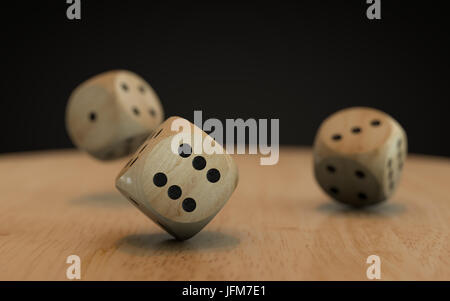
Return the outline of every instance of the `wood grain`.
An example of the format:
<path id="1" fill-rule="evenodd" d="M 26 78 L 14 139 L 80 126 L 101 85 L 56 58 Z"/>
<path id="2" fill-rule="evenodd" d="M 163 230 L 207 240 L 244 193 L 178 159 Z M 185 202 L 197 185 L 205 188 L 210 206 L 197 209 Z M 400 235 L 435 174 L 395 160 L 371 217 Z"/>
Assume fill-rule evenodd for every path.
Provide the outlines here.
<path id="1" fill-rule="evenodd" d="M 75 151 L 57 151 L 0 155 L 0 280 L 66 280 L 66 257 L 75 253 L 82 259 L 82 280 L 366 280 L 366 258 L 373 253 L 381 257 L 382 280 L 450 280 L 450 159 L 411 155 L 407 159 L 401 184 L 392 199 L 380 206 L 362 211 L 354 211 L 333 202 L 321 191 L 313 179 L 312 166 L 312 155 L 309 149 L 285 148 L 281 151 L 279 164 L 275 166 L 259 166 L 259 156 L 234 156 L 240 171 L 240 182 L 237 189 L 223 209 L 207 227 L 191 240 L 180 242 L 174 240 L 140 212 L 114 189 L 114 178 L 127 160 L 108 163 L 101 163 Z"/>

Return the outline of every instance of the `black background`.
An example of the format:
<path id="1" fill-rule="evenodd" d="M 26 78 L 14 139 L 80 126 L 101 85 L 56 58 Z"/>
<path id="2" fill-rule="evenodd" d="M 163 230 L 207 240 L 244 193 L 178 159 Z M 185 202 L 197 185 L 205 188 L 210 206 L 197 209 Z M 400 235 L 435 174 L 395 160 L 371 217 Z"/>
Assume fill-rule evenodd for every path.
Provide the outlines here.
<path id="1" fill-rule="evenodd" d="M 135 71 L 149 81 L 162 100 L 167 116 L 178 115 L 193 120 L 193 109 L 203 110 L 205 118 L 280 118 L 280 143 L 310 145 L 321 121 L 336 110 L 349 106 L 362 105 L 379 108 L 390 114 L 402 124 L 409 135 L 410 151 L 430 154 L 450 156 L 449 128 L 449 82 L 448 9 L 434 1 L 382 1 L 382 20 L 367 20 L 365 0 L 300 1 L 292 2 L 198 2 L 106 1 L 82 0 L 82 21 L 71 21 L 66 18 L 66 0 L 40 1 L 2 1 L 1 28 L 2 33 L 1 128 L 0 152 L 72 147 L 64 126 L 65 105 L 71 92 L 79 83 L 96 74 L 107 70 L 121 68 Z"/>

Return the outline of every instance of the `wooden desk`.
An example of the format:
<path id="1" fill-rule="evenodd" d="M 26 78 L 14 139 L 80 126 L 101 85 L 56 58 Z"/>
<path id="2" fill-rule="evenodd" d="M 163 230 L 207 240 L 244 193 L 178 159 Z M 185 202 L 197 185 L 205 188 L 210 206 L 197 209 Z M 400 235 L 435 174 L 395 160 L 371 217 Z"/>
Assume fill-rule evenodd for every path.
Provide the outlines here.
<path id="1" fill-rule="evenodd" d="M 131 205 L 114 189 L 114 178 L 126 160 L 109 163 L 101 163 L 75 151 L 55 151 L 4 155 L 0 155 L 0 280 L 66 280 L 66 257 L 74 253 L 82 259 L 82 280 L 366 280 L 367 257 L 373 253 L 381 257 L 382 280 L 450 280 L 450 159 L 411 155 L 408 159 L 400 187 L 393 199 L 378 207 L 363 211 L 355 211 L 331 202 L 320 190 L 313 179 L 310 149 L 285 148 L 281 151 L 279 164 L 275 166 L 259 166 L 259 156 L 235 156 L 240 172 L 240 183 L 226 206 L 202 232 L 187 242 L 177 242 Z"/>

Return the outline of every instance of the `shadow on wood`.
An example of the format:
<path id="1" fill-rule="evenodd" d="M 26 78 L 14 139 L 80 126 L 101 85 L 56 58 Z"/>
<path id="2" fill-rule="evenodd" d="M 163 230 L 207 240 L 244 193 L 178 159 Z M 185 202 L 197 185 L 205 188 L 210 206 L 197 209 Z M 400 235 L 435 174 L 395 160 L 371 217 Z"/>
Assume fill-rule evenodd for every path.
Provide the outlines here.
<path id="1" fill-rule="evenodd" d="M 134 255 L 141 256 L 146 256 L 161 252 L 193 252 L 209 250 L 219 251 L 232 249 L 240 243 L 239 239 L 231 235 L 219 232 L 207 231 L 202 231 L 191 239 L 184 241 L 179 241 L 173 238 L 169 234 L 163 233 L 141 234 L 128 235 L 117 242 L 117 246 L 118 250 Z"/>
<path id="2" fill-rule="evenodd" d="M 103 193 L 98 193 L 86 195 L 83 195 L 69 201 L 70 203 L 75 205 L 90 206 L 110 208 L 111 207 L 128 207 L 132 206 L 126 198 L 122 196 L 119 192 L 105 192 Z"/>
<path id="3" fill-rule="evenodd" d="M 317 207 L 317 211 L 330 215 L 353 216 L 376 217 L 388 217 L 400 215 L 406 211 L 405 206 L 401 204 L 389 202 L 389 201 L 376 205 L 368 207 L 360 208 L 353 207 L 338 203 L 331 200 L 321 204 Z"/>

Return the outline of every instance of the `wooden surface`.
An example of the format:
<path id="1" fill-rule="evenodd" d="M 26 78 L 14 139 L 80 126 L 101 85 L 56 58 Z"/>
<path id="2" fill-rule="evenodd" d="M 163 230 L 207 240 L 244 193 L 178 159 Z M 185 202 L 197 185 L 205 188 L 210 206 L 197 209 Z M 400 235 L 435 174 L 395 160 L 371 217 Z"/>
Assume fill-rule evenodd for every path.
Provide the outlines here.
<path id="1" fill-rule="evenodd" d="M 259 156 L 234 156 L 240 171 L 240 181 L 237 189 L 223 209 L 205 229 L 192 239 L 184 242 L 175 241 L 129 203 L 114 189 L 114 178 L 127 160 L 110 163 L 101 163 L 75 151 L 41 152 L 0 156 L 0 280 L 66 280 L 66 258 L 73 254 L 81 256 L 82 280 L 366 280 L 367 256 L 375 254 L 381 257 L 381 275 L 383 280 L 450 280 L 450 159 L 411 155 L 406 161 L 403 177 L 397 192 L 386 204 L 363 211 L 355 211 L 334 203 L 319 189 L 312 176 L 312 155 L 308 149 L 285 148 L 281 150 L 279 165 L 273 166 L 259 166 Z"/>

